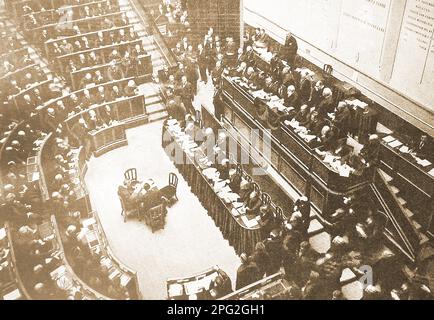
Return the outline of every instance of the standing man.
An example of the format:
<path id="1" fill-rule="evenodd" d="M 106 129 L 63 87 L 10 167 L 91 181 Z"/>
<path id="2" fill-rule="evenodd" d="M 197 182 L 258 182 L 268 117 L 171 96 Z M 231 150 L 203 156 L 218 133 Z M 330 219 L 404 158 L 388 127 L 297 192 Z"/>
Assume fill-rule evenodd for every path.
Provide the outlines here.
<path id="1" fill-rule="evenodd" d="M 289 32 L 286 38 L 285 42 L 284 51 L 285 49 L 284 56 L 284 57 L 288 63 L 292 66 L 294 66 L 295 60 L 297 54 L 298 48 L 297 40 L 292 36 L 291 32 Z"/>
<path id="2" fill-rule="evenodd" d="M 192 84 L 188 82 L 187 78 L 184 74 L 181 79 L 181 99 L 187 111 L 188 112 L 193 115 L 195 114 L 195 110 L 193 106 L 192 102 L 194 98 L 193 92 L 193 88 Z"/>

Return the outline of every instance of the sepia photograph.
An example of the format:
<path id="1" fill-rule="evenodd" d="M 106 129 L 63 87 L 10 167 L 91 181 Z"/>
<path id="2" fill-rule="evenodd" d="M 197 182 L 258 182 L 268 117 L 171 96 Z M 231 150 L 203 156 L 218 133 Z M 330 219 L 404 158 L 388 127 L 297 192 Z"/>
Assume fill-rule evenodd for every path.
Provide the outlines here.
<path id="1" fill-rule="evenodd" d="M 271 300 L 434 300 L 434 0 L 0 0 L 0 273 L 0 300 L 120 300 L 159 301 L 160 315 L 191 317 L 271 314 Z"/>

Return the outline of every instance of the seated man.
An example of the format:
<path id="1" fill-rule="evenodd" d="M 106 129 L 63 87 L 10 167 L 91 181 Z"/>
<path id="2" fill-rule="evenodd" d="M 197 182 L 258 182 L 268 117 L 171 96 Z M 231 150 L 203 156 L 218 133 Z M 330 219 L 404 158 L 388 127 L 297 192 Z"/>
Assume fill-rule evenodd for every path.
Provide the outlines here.
<path id="1" fill-rule="evenodd" d="M 310 113 L 310 107 L 309 109 L 308 105 L 302 105 L 299 112 L 298 112 L 294 118 L 294 120 L 300 123 L 305 123 L 308 121 Z"/>
<path id="2" fill-rule="evenodd" d="M 134 80 L 129 80 L 126 87 L 125 86 L 124 91 L 126 95 L 127 96 L 134 96 L 138 94 L 138 88 Z"/>
<path id="3" fill-rule="evenodd" d="M 240 191 L 239 193 L 241 201 L 246 202 L 249 200 L 250 195 L 253 191 L 253 185 L 252 183 L 245 180 L 242 180 L 240 183 Z"/>
<path id="4" fill-rule="evenodd" d="M 413 151 L 416 155 L 418 157 L 432 161 L 434 160 L 434 148 L 427 135 L 422 135 L 420 139 L 417 143 L 414 143 L 413 150 Z"/>
<path id="5" fill-rule="evenodd" d="M 321 146 L 324 151 L 330 151 L 335 149 L 336 143 L 336 139 L 335 135 L 333 131 L 329 126 L 325 125 L 321 130 L 321 132 L 320 136 L 313 140 L 309 143 L 311 147 L 315 148 Z"/>
<path id="6" fill-rule="evenodd" d="M 125 179 L 122 185 L 118 187 L 118 193 L 119 197 L 121 197 L 126 208 L 124 209 L 129 210 L 136 209 L 137 207 L 137 198 L 134 194 L 133 195 L 134 191 L 131 180 Z"/>
<path id="7" fill-rule="evenodd" d="M 234 193 L 239 194 L 240 192 L 240 187 L 242 179 L 235 169 L 231 169 L 230 171 L 229 169 L 229 186 Z"/>
<path id="8" fill-rule="evenodd" d="M 220 174 L 219 178 L 223 180 L 229 180 L 231 167 L 229 159 L 223 159 L 221 163 L 217 168 Z"/>
<path id="9" fill-rule="evenodd" d="M 160 191 L 156 189 L 151 189 L 149 184 L 145 182 L 144 189 L 147 192 L 140 198 L 141 208 L 142 214 L 146 214 L 149 209 L 156 207 L 162 204 L 163 200 L 163 199 L 162 195 Z"/>
<path id="10" fill-rule="evenodd" d="M 246 209 L 246 214 L 250 216 L 255 216 L 259 215 L 260 211 L 260 208 L 262 203 L 259 195 L 257 191 L 252 191 L 249 196 L 249 199 L 247 200 L 245 205 Z"/>

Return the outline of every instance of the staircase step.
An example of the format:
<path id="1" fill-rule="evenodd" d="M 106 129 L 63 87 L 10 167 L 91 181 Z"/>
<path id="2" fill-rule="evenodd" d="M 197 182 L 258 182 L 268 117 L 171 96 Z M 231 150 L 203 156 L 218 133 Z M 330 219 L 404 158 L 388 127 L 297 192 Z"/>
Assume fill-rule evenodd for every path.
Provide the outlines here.
<path id="1" fill-rule="evenodd" d="M 399 194 L 400 190 L 395 186 L 394 185 L 390 185 L 390 187 L 392 191 L 395 195 Z"/>
<path id="2" fill-rule="evenodd" d="M 400 197 L 397 197 L 398 202 L 404 207 L 407 203 L 408 202 L 404 199 Z"/>
<path id="3" fill-rule="evenodd" d="M 151 115 L 156 113 L 161 112 L 166 110 L 164 105 L 161 103 L 154 103 L 156 104 L 147 105 L 146 107 L 146 111 L 148 115 Z"/>
<path id="4" fill-rule="evenodd" d="M 421 233 L 420 236 L 421 236 L 420 245 L 422 245 L 430 241 L 430 238 L 423 233 Z"/>
<path id="5" fill-rule="evenodd" d="M 168 117 L 168 115 L 167 111 L 162 111 L 164 112 L 160 112 L 152 114 L 149 115 L 149 121 L 152 122 L 158 121 L 164 119 Z"/>
<path id="6" fill-rule="evenodd" d="M 416 230 L 420 231 L 422 228 L 422 227 L 417 221 L 413 219 L 412 222 L 414 226 L 416 229 Z"/>
<path id="7" fill-rule="evenodd" d="M 155 94 L 157 95 L 145 96 L 145 102 L 146 106 L 149 106 L 154 104 L 161 103 L 161 98 L 159 94 Z"/>
<path id="8" fill-rule="evenodd" d="M 378 169 L 379 171 L 385 179 L 387 181 L 385 182 L 391 183 L 393 179 L 393 178 L 384 171 L 380 169 Z"/>
<path id="9" fill-rule="evenodd" d="M 405 209 L 404 211 L 405 213 L 408 218 L 412 218 L 414 215 L 414 214 L 410 209 L 406 208 Z"/>

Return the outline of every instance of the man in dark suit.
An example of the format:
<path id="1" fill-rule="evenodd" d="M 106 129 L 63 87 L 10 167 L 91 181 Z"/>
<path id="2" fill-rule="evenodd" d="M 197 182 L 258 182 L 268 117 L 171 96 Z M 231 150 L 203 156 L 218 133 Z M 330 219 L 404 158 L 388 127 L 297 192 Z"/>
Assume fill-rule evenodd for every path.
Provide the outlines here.
<path id="1" fill-rule="evenodd" d="M 419 141 L 414 146 L 413 150 L 416 154 L 418 157 L 428 159 L 426 160 L 432 161 L 434 158 L 434 149 L 432 145 L 429 140 L 428 136 L 426 135 L 422 135 Z"/>
<path id="2" fill-rule="evenodd" d="M 298 45 L 296 39 L 292 36 L 293 35 L 289 32 L 286 38 L 284 48 L 284 55 L 286 59 L 286 60 L 292 67 L 294 64 L 298 49 Z"/>
<path id="3" fill-rule="evenodd" d="M 238 290 L 244 287 L 261 279 L 260 273 L 258 268 L 256 264 L 244 253 L 242 253 L 240 257 L 242 263 L 239 267 L 237 271 L 236 286 L 236 290 Z"/>
<path id="4" fill-rule="evenodd" d="M 323 99 L 319 104 L 317 109 L 318 113 L 321 117 L 327 117 L 327 114 L 332 112 L 334 111 L 333 100 L 333 94 L 330 88 L 324 88 L 323 93 Z"/>
<path id="5" fill-rule="evenodd" d="M 249 198 L 246 203 L 246 214 L 251 216 L 255 216 L 259 215 L 260 211 L 259 212 L 262 203 L 258 193 L 256 191 L 252 191 L 254 192 L 250 193 Z"/>
<path id="6" fill-rule="evenodd" d="M 312 107 L 317 107 L 321 101 L 323 97 L 323 92 L 325 88 L 324 83 L 323 85 L 322 81 L 317 81 L 312 91 L 311 96 L 309 102 L 309 106 Z"/>
<path id="7" fill-rule="evenodd" d="M 197 61 L 199 70 L 200 78 L 202 82 L 208 82 L 207 71 L 207 59 L 206 52 L 201 43 L 198 46 L 197 57 Z"/>
<path id="8" fill-rule="evenodd" d="M 311 80 L 310 79 L 311 77 L 308 70 L 302 72 L 299 87 L 300 99 L 301 104 L 304 104 L 308 102 L 311 96 L 312 86 Z"/>
<path id="9" fill-rule="evenodd" d="M 123 72 L 122 72 L 121 68 L 117 65 L 115 61 L 112 61 L 108 69 L 107 70 L 107 77 L 110 81 L 117 80 L 124 78 Z"/>
<path id="10" fill-rule="evenodd" d="M 194 92 L 192 84 L 188 82 L 187 78 L 184 74 L 181 79 L 181 84 L 180 93 L 182 102 L 189 113 L 194 115 L 195 114 L 195 110 L 193 106 L 192 102 L 194 98 L 193 92 Z"/>
<path id="11" fill-rule="evenodd" d="M 338 136 L 341 138 L 347 135 L 349 131 L 350 121 L 351 117 L 351 113 L 346 103 L 344 102 L 339 102 L 339 103 L 336 109 L 335 116 L 333 123 L 339 130 Z"/>

